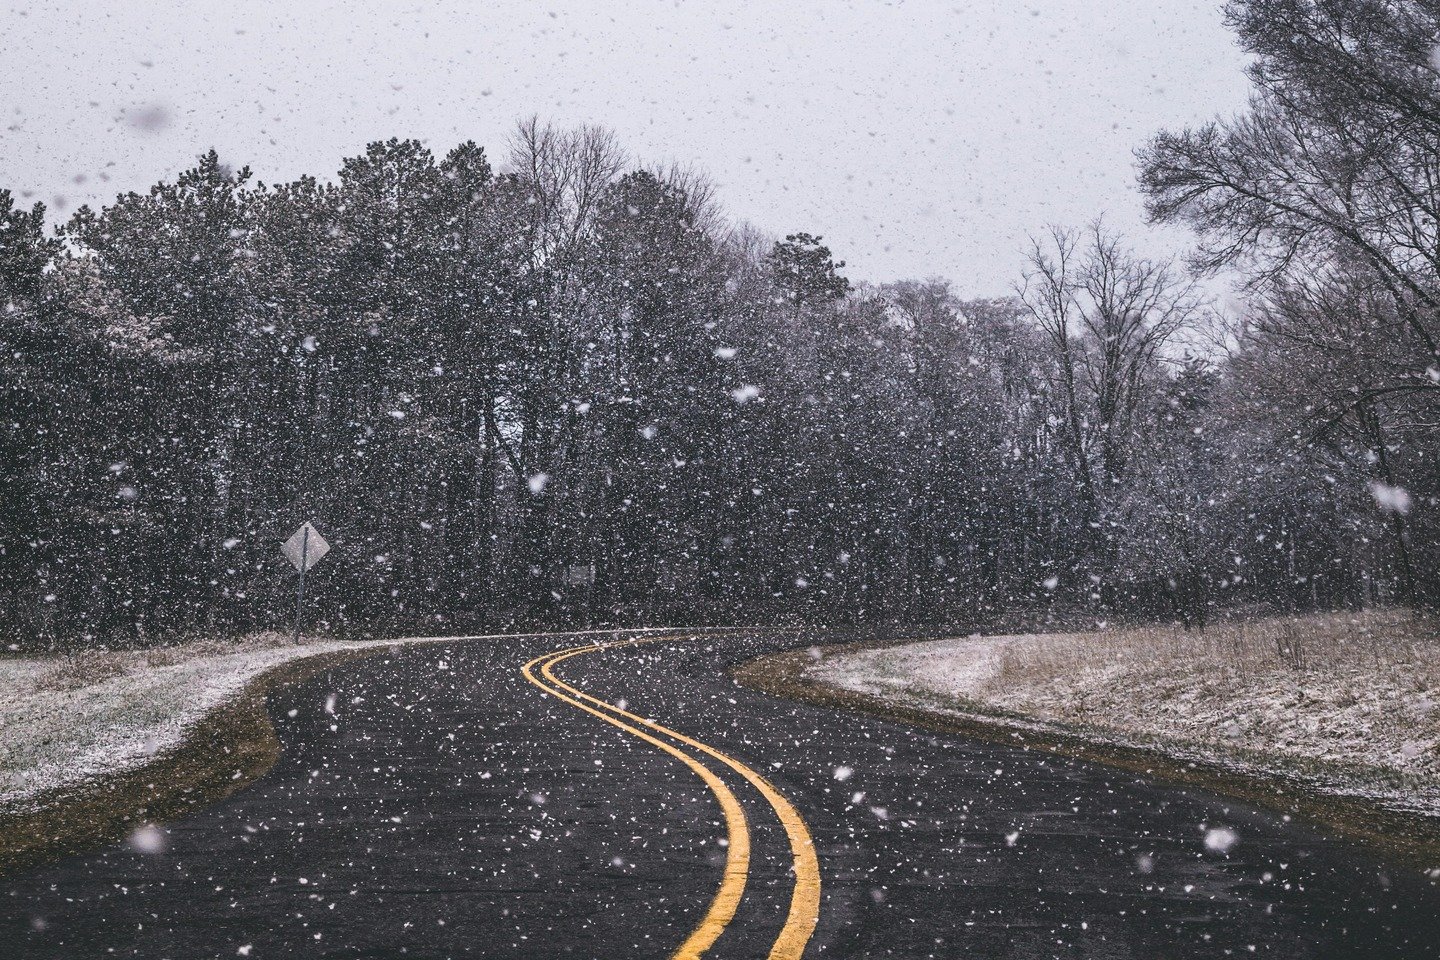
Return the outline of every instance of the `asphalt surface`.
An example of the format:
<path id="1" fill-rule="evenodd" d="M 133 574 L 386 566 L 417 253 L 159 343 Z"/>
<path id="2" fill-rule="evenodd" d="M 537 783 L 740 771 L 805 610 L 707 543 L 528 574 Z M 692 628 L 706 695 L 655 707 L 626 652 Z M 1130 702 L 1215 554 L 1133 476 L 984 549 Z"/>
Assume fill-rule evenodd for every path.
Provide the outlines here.
<path id="1" fill-rule="evenodd" d="M 0 883 L 0 958 L 364 957 L 669 957 L 712 914 L 737 835 L 714 791 L 689 763 L 526 679 L 520 669 L 531 658 L 578 642 L 559 637 L 412 646 L 342 666 L 273 698 L 269 707 L 286 750 L 273 772 L 214 807 L 164 828 L 156 838 L 72 858 Z M 672 728 L 765 779 L 799 816 L 818 856 L 820 887 L 813 932 L 795 924 L 796 855 L 774 807 L 741 771 L 647 726 L 649 736 L 697 759 L 739 802 L 750 846 L 742 894 L 706 957 L 766 957 L 785 930 L 802 932 L 805 957 L 1160 958 L 1251 956 L 1297 958 L 1440 957 L 1440 887 L 1415 870 L 1387 870 L 1364 854 L 1276 816 L 1203 793 L 1148 783 L 1130 774 L 775 699 L 734 686 L 724 668 L 786 641 L 714 636 L 667 639 L 586 653 L 555 664 L 552 675 L 575 689 Z M 1205 845 L 1219 827 L 1237 838 L 1225 853 Z"/>

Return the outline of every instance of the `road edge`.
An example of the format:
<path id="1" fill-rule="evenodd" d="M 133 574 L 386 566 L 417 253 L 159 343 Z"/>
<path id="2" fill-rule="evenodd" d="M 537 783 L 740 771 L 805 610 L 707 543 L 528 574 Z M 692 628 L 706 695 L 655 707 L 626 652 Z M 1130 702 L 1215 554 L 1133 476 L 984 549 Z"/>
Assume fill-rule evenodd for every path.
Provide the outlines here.
<path id="1" fill-rule="evenodd" d="M 139 824 L 171 821 L 222 799 L 263 777 L 280 758 L 281 745 L 266 708 L 270 693 L 295 685 L 343 663 L 393 650 L 395 645 L 381 643 L 369 647 L 326 651 L 283 662 L 253 677 L 238 694 L 217 705 L 187 732 L 181 741 L 141 766 L 50 791 L 36 798 L 36 809 L 0 813 L 0 879 L 7 879 L 22 871 L 123 839 Z"/>
<path id="2" fill-rule="evenodd" d="M 112 773 L 43 793 L 34 799 L 35 808 L 17 812 L 0 811 L 0 882 L 29 869 L 120 841 L 141 824 L 170 822 L 227 797 L 268 774 L 280 757 L 281 745 L 266 708 L 269 694 L 304 682 L 324 671 L 349 662 L 411 646 L 546 636 L 565 637 L 656 632 L 672 628 L 646 627 L 507 634 L 463 634 L 452 636 L 409 636 L 301 656 L 276 665 L 252 677 L 238 694 L 217 705 L 184 734 L 184 739 L 138 768 Z"/>
<path id="3" fill-rule="evenodd" d="M 1027 750 L 1035 750 L 1118 769 L 1171 785 L 1196 787 L 1288 815 L 1358 845 L 1394 865 L 1430 871 L 1440 868 L 1440 820 L 1392 810 L 1363 798 L 1317 794 L 1300 780 L 1283 776 L 1239 772 L 1214 764 L 1173 756 L 1158 749 L 1112 744 L 1058 731 L 1041 731 L 1012 724 L 1003 716 L 959 716 L 891 702 L 878 697 L 821 683 L 807 675 L 807 668 L 816 661 L 816 650 L 824 657 L 916 642 L 912 639 L 826 645 L 763 655 L 731 666 L 730 676 L 743 687 L 776 697 L 865 714 L 883 720 Z"/>

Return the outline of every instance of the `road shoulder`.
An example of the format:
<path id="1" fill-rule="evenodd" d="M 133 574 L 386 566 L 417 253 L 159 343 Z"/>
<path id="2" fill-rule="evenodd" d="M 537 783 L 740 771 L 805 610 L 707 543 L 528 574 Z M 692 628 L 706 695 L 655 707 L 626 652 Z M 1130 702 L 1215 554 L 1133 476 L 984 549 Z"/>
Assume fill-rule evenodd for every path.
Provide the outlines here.
<path id="1" fill-rule="evenodd" d="M 140 766 L 116 770 L 28 797 L 23 807 L 0 810 L 0 877 L 127 837 L 140 825 L 173 820 L 232 794 L 268 773 L 280 755 L 280 744 L 265 705 L 270 692 L 302 682 L 341 663 L 394 649 L 389 643 L 371 646 L 327 651 L 288 660 L 251 678 L 238 695 L 222 701 L 186 730 L 180 740 Z"/>

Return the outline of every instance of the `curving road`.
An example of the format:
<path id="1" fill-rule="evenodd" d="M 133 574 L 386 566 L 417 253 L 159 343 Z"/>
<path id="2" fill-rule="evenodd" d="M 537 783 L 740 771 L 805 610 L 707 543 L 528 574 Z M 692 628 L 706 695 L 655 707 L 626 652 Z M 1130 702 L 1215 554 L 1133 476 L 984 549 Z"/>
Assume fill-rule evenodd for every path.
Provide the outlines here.
<path id="1" fill-rule="evenodd" d="M 1108 769 L 777 700 L 736 687 L 724 672 L 729 664 L 798 641 L 724 634 L 647 636 L 596 647 L 586 638 L 521 638 L 413 646 L 339 667 L 271 700 L 270 709 L 286 751 L 273 772 L 215 807 L 167 827 L 159 851 L 119 847 L 67 860 L 0 883 L 0 957 L 792 957 L 1163 958 L 1248 956 L 1337 958 L 1440 957 L 1440 886 L 1413 871 L 1393 871 L 1276 816 L 1205 794 L 1160 786 Z M 1218 827 L 1239 838 L 1224 854 L 1204 844 Z"/>

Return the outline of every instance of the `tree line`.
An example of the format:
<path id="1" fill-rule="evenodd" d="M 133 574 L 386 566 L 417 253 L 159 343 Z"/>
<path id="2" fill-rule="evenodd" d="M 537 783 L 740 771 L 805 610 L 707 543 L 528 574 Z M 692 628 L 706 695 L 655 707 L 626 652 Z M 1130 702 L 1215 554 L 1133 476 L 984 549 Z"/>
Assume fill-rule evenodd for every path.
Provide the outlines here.
<path id="1" fill-rule="evenodd" d="M 294 575 L 276 548 L 300 522 L 313 518 L 335 548 L 313 576 L 312 629 L 381 634 L 577 624 L 852 622 L 984 626 L 1021 611 L 1205 621 L 1219 607 L 1319 608 L 1379 602 L 1433 603 L 1439 486 L 1440 80 L 1432 63 L 1437 4 L 1370 0 L 1245 0 L 1226 13 L 1253 62 L 1253 101 L 1244 115 L 1154 137 L 1137 155 L 1152 219 L 1193 226 L 1200 246 L 1188 265 L 1144 257 L 1099 223 L 1037 238 L 1010 298 L 972 299 L 936 278 L 877 285 L 852 282 L 820 237 L 798 232 L 778 241 L 726 219 L 700 173 L 634 164 L 607 130 L 520 123 L 501 169 L 473 142 L 438 156 L 413 139 L 373 143 L 330 178 L 267 185 L 209 153 L 176 179 L 75 214 L 56 231 L 0 189 L 0 639 L 9 647 L 74 647 L 279 627 L 289 615 Z M 1222 267 L 1245 280 L 1244 306 L 1221 316 L 1202 296 L 1195 277 Z"/>

